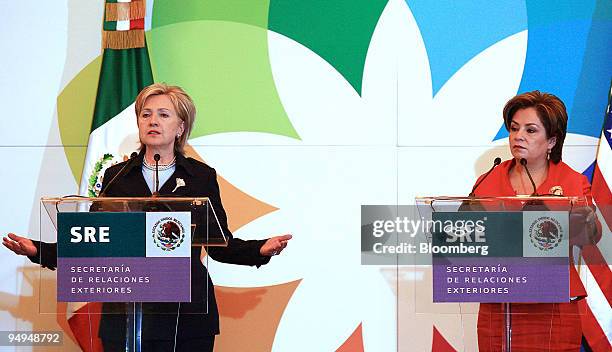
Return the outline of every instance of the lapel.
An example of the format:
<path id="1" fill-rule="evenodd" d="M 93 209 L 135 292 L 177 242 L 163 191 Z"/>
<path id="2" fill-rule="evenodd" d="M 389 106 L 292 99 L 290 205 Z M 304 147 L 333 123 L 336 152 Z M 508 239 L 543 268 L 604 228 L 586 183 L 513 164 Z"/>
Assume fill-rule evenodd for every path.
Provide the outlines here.
<path id="1" fill-rule="evenodd" d="M 195 171 L 189 161 L 181 154 L 177 154 L 176 159 L 176 167 L 174 172 L 170 178 L 159 189 L 160 196 L 173 197 L 177 197 L 186 196 L 193 193 L 191 184 L 194 179 Z M 137 197 L 142 196 L 151 196 L 152 194 L 146 182 L 142 173 L 142 166 L 144 158 L 144 147 L 127 171 L 126 169 L 125 175 L 122 179 L 122 190 L 121 194 L 128 196 L 133 196 Z M 177 181 L 185 185 L 177 187 Z"/>
<path id="2" fill-rule="evenodd" d="M 548 163 L 549 167 L 547 177 L 543 183 L 538 188 L 538 194 L 551 194 L 551 189 L 553 185 L 559 185 L 559 169 L 558 165 L 550 161 Z"/>
<path id="3" fill-rule="evenodd" d="M 188 182 L 189 178 L 184 171 L 177 166 L 176 170 L 172 175 L 160 189 L 159 192 L 161 196 L 178 197 L 184 196 L 189 194 L 189 189 L 190 185 Z"/>
<path id="4" fill-rule="evenodd" d="M 508 195 L 511 196 L 517 195 L 510 181 L 510 169 L 515 165 L 516 161 L 513 157 L 509 163 L 504 164 L 502 168 L 500 168 L 501 176 L 501 180 L 500 178 L 501 183 L 499 191 L 499 195 L 504 196 Z"/>
<path id="5" fill-rule="evenodd" d="M 142 165 L 144 157 L 144 147 L 138 155 L 132 164 L 128 166 L 123 177 L 121 179 L 121 189 L 113 193 L 118 193 L 124 196 L 138 197 L 151 196 L 152 194 L 142 174 Z"/>
<path id="6" fill-rule="evenodd" d="M 193 193 L 192 189 L 195 172 L 190 162 L 181 154 L 176 154 L 176 167 L 174 172 L 171 176 L 161 188 L 159 192 L 161 196 L 176 197 L 186 196 Z"/>

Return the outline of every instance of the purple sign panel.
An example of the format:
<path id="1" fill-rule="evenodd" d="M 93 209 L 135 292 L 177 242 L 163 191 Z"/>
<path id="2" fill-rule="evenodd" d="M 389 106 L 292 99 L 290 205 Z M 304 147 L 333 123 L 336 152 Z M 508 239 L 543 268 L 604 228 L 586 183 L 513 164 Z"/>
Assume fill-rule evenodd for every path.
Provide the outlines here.
<path id="1" fill-rule="evenodd" d="M 508 257 L 488 257 L 484 258 L 456 257 L 433 257 L 433 302 L 445 302 L 520 303 L 552 303 L 569 302 L 569 259 L 565 257 L 542 258 Z"/>
<path id="2" fill-rule="evenodd" d="M 65 274 L 58 277 L 58 301 L 71 302 L 86 302 L 90 301 L 113 302 L 187 302 L 191 301 L 190 292 L 190 258 L 180 257 L 102 257 L 98 258 L 58 258 L 58 270 Z"/>

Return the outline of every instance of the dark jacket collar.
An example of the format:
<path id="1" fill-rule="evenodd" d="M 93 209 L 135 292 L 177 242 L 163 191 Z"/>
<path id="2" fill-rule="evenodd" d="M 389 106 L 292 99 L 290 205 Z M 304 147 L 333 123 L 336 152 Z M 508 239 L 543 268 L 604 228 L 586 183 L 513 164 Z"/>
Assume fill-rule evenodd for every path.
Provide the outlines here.
<path id="1" fill-rule="evenodd" d="M 176 153 L 176 166 L 181 168 L 185 170 L 190 176 L 195 176 L 196 173 L 193 166 L 185 156 L 180 153 Z M 134 170 L 141 170 L 142 165 L 144 160 L 145 151 L 145 147 L 143 147 L 138 154 L 126 168 L 125 173 L 126 175 Z"/>
<path id="2" fill-rule="evenodd" d="M 178 153 L 177 155 L 176 153 L 176 163 L 177 167 L 180 167 L 184 169 L 190 176 L 194 176 L 196 175 L 196 171 L 193 166 L 193 165 L 182 153 Z"/>

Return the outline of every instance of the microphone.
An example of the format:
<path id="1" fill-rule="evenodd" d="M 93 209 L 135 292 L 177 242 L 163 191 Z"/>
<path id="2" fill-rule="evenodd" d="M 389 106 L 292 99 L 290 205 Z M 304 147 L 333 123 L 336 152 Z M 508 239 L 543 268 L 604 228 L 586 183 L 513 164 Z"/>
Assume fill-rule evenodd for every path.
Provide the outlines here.
<path id="1" fill-rule="evenodd" d="M 112 184 L 117 180 L 119 176 L 123 176 L 122 175 L 128 166 L 135 160 L 138 153 L 134 152 L 132 152 L 128 161 L 114 177 L 107 183 L 105 187 L 102 188 L 98 196 L 99 197 L 104 197 Z"/>
<path id="2" fill-rule="evenodd" d="M 155 164 L 155 191 L 153 194 L 153 196 L 158 196 L 159 194 L 159 162 L 160 158 L 161 158 L 159 154 L 155 154 L 154 156 Z"/>
<path id="3" fill-rule="evenodd" d="M 489 175 L 493 170 L 493 169 L 501 163 L 501 159 L 500 157 L 496 157 L 494 160 L 493 166 L 488 170 L 480 180 L 480 181 L 476 183 L 472 189 L 472 190 L 469 195 L 469 197 L 474 197 L 475 193 L 475 191 L 480 185 Z"/>
<path id="4" fill-rule="evenodd" d="M 533 191 L 534 192 L 530 195 L 533 196 L 537 196 L 536 187 L 535 183 L 532 177 L 528 168 L 527 167 L 527 161 L 525 158 L 521 158 L 520 160 L 520 164 L 523 166 L 526 171 L 532 185 Z"/>

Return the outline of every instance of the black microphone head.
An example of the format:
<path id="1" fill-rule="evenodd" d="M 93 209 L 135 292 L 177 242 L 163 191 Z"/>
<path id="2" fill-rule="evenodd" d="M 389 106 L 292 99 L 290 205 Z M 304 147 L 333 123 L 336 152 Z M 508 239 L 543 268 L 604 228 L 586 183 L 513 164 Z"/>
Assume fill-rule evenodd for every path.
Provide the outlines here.
<path id="1" fill-rule="evenodd" d="M 500 157 L 496 157 L 494 160 L 494 164 L 474 186 L 468 197 L 474 197 L 475 195 L 475 191 L 478 187 L 489 175 L 494 169 L 497 166 L 501 163 L 501 159 Z"/>
<path id="2" fill-rule="evenodd" d="M 137 157 L 138 153 L 136 152 L 132 152 L 130 156 L 130 159 L 134 159 L 133 158 Z"/>
<path id="3" fill-rule="evenodd" d="M 155 154 L 154 156 L 154 160 L 157 161 L 159 161 L 161 157 L 160 156 L 159 154 Z"/>
<path id="4" fill-rule="evenodd" d="M 520 164 L 524 166 L 526 166 L 527 162 L 528 161 L 524 158 L 521 158 L 520 160 Z"/>

